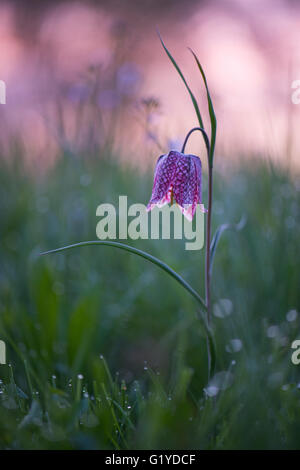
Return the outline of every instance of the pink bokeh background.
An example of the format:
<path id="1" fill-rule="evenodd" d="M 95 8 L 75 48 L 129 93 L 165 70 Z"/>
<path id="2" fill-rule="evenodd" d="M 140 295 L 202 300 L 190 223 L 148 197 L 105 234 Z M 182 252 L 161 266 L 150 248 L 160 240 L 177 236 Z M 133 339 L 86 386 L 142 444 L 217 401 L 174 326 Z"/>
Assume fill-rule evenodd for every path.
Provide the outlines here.
<path id="1" fill-rule="evenodd" d="M 300 3 L 280 0 L 221 0 L 209 2 L 195 2 L 185 11 L 183 5 L 162 13 L 158 8 L 148 15 L 143 10 L 128 9 L 123 7 L 111 9 L 82 2 L 53 3 L 39 18 L 35 17 L 31 35 L 30 14 L 23 20 L 28 22 L 25 35 L 17 8 L 9 2 L 0 2 L 0 79 L 7 83 L 7 104 L 0 106 L 1 140 L 3 147 L 10 136 L 21 135 L 29 155 L 46 163 L 53 160 L 58 141 L 49 115 L 56 89 L 63 82 L 77 82 L 86 68 L 95 63 L 107 68 L 112 58 L 112 29 L 117 22 L 126 25 L 126 57 L 122 70 L 128 72 L 121 86 L 130 87 L 135 78 L 139 83 L 135 90 L 137 100 L 154 96 L 160 104 L 159 112 L 153 112 L 151 124 L 163 145 L 178 146 L 189 128 L 197 124 L 192 105 L 183 85 L 161 47 L 156 32 L 157 26 L 168 47 L 180 65 L 195 95 L 199 97 L 203 114 L 207 120 L 204 86 L 187 46 L 196 52 L 206 72 L 218 120 L 217 156 L 234 159 L 249 158 L 257 154 L 262 158 L 270 158 L 295 165 L 299 162 L 300 139 L 299 135 L 300 107 L 291 102 L 292 82 L 300 78 Z M 140 163 L 144 161 L 144 133 L 135 118 L 135 114 L 129 107 L 119 129 L 117 150 L 122 158 L 131 158 Z M 194 136 L 189 145 L 189 151 L 199 153 L 202 147 Z M 109 83 L 102 97 L 106 104 L 109 95 Z M 71 112 L 66 111 L 67 119 L 72 119 Z M 153 141 L 153 153 L 158 152 Z"/>

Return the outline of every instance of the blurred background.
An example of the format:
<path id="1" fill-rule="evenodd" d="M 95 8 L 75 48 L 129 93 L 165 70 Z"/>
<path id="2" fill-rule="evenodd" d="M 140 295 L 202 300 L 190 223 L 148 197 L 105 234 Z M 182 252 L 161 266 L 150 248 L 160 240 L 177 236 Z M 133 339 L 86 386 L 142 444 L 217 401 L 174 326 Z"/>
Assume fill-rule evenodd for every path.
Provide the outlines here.
<path id="1" fill-rule="evenodd" d="M 291 103 L 292 81 L 300 79 L 299 2 L 290 0 L 166 1 L 147 0 L 52 2 L 48 1 L 0 1 L 0 79 L 6 82 L 6 104 L 0 106 L 0 339 L 6 342 L 8 363 L 0 366 L 0 449 L 287 449 L 300 448 L 300 368 L 291 362 L 293 340 L 300 339 L 299 241 L 300 229 L 299 120 L 300 106 Z M 187 47 L 191 47 L 200 59 L 208 78 L 218 122 L 214 175 L 213 232 L 223 223 L 235 223 L 245 216 L 246 224 L 241 232 L 228 231 L 222 236 L 215 259 L 212 283 L 213 323 L 217 352 L 217 374 L 208 382 L 206 337 L 196 313 L 196 303 L 175 281 L 146 261 L 108 247 L 89 247 L 40 258 L 42 251 L 85 240 L 96 239 L 96 206 L 107 201 L 118 207 L 119 195 L 128 195 L 128 203 L 147 203 L 151 195 L 154 165 L 159 154 L 179 148 L 188 130 L 198 124 L 188 94 L 158 40 L 156 27 L 179 64 L 199 102 L 206 124 L 209 128 L 203 81 Z M 184 251 L 184 240 L 128 240 L 132 244 L 164 260 L 204 296 L 204 252 Z M 203 163 L 203 200 L 207 205 L 207 174 L 203 142 L 195 134 L 189 142 L 187 150 L 201 156 Z"/>
<path id="2" fill-rule="evenodd" d="M 156 33 L 157 28 L 181 65 L 194 92 L 200 97 L 206 109 L 203 86 L 196 73 L 192 57 L 187 48 L 191 47 L 198 55 L 206 71 L 217 111 L 219 124 L 218 149 L 221 154 L 230 158 L 255 152 L 296 163 L 299 150 L 299 135 L 296 131 L 299 120 L 300 109 L 291 102 L 291 83 L 300 78 L 300 59 L 299 2 L 292 0 L 256 0 L 249 2 L 241 0 L 133 1 L 26 1 L 0 1 L 0 25 L 1 52 L 0 59 L 1 79 L 7 83 L 7 105 L 0 108 L 2 142 L 7 135 L 16 133 L 24 138 L 30 157 L 43 165 L 52 160 L 58 144 L 73 145 L 80 144 L 85 138 L 81 123 L 76 121 L 73 110 L 93 97 L 98 110 L 94 111 L 102 116 L 104 123 L 94 119 L 93 139 L 104 142 L 108 132 L 114 132 L 114 141 L 123 157 L 136 160 L 142 165 L 145 159 L 143 127 L 147 120 L 150 141 L 155 128 L 160 127 L 160 140 L 169 139 L 173 146 L 195 122 L 192 106 L 163 52 Z M 146 104 L 139 109 L 144 99 L 155 99 L 158 106 L 146 112 Z M 103 116 L 109 115 L 108 121 Z"/>

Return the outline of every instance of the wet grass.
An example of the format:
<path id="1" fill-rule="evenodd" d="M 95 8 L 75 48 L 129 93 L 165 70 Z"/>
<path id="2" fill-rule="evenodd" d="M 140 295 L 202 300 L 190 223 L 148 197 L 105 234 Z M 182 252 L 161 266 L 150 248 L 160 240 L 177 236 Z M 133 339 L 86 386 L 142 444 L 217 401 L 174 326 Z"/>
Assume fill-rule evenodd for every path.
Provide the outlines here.
<path id="1" fill-rule="evenodd" d="M 215 258 L 213 277 L 213 325 L 217 348 L 217 374 L 211 383 L 207 384 L 207 363 L 205 334 L 197 318 L 195 301 L 175 281 L 144 260 L 108 247 L 88 247 L 40 258 L 41 251 L 85 240 L 96 239 L 96 207 L 103 202 L 118 204 L 118 195 L 128 195 L 129 204 L 136 202 L 147 203 L 151 192 L 152 174 L 144 174 L 133 168 L 120 167 L 111 155 L 81 160 L 64 154 L 44 176 L 34 176 L 25 168 L 18 154 L 7 163 L 0 161 L 0 338 L 6 342 L 8 365 L 0 365 L 0 448 L 35 449 L 171 449 L 186 448 L 209 449 L 247 449 L 300 448 L 300 368 L 291 363 L 291 342 L 300 337 L 299 244 L 299 218 L 300 180 L 278 166 L 253 160 L 221 175 L 216 164 L 213 226 L 226 222 L 237 222 L 244 213 L 248 221 L 242 232 L 224 232 Z M 162 259 L 181 274 L 203 295 L 204 252 L 185 251 L 182 240 L 138 240 L 128 242 Z"/>

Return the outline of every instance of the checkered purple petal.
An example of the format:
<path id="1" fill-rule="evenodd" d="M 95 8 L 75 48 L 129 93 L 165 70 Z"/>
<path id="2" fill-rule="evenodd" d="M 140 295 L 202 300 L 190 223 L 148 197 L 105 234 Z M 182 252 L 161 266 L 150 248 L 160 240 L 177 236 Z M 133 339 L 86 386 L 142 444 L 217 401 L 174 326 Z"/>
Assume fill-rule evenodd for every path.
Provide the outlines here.
<path id="1" fill-rule="evenodd" d="M 201 204 L 201 162 L 199 157 L 192 155 L 186 155 L 172 150 L 168 155 L 162 155 L 158 160 L 156 165 L 152 195 L 149 203 L 146 209 L 150 210 L 156 205 L 160 207 L 165 204 L 171 201 L 171 194 L 173 190 L 174 199 L 179 206 L 184 215 L 191 220 L 196 210 L 197 204 Z"/>

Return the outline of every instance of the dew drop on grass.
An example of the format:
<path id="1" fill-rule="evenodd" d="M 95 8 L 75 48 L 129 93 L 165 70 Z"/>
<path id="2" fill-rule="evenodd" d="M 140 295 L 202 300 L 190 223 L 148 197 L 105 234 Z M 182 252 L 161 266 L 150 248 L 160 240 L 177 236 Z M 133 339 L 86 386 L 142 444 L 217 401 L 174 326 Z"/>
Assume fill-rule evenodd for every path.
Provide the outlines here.
<path id="1" fill-rule="evenodd" d="M 83 380 L 84 376 L 82 374 L 78 374 L 77 377 L 79 380 Z"/>
<path id="2" fill-rule="evenodd" d="M 227 352 L 232 353 L 238 352 L 242 349 L 243 345 L 242 341 L 240 339 L 236 338 L 229 341 L 225 348 Z"/>
<path id="3" fill-rule="evenodd" d="M 214 304 L 213 309 L 213 313 L 215 317 L 220 318 L 225 318 L 231 314 L 233 310 L 233 305 L 231 300 L 229 299 L 223 298 L 225 299 L 221 299 L 216 303 Z"/>
<path id="4" fill-rule="evenodd" d="M 274 325 L 270 326 L 267 330 L 267 337 L 271 338 L 275 338 L 275 337 L 279 336 L 280 332 L 279 327 L 277 325 Z"/>
<path id="5" fill-rule="evenodd" d="M 296 320 L 298 315 L 297 311 L 294 309 L 290 310 L 286 315 L 286 318 L 288 322 L 292 322 Z"/>
<path id="6" fill-rule="evenodd" d="M 227 371 L 221 371 L 217 373 L 216 373 L 213 378 L 209 381 L 208 385 L 204 390 L 204 391 L 208 397 L 212 397 L 217 395 L 218 394 L 220 390 L 225 390 L 231 386 L 233 382 L 233 375 L 231 372 Z"/>
<path id="7" fill-rule="evenodd" d="M 215 386 L 212 385 L 207 387 L 204 390 L 204 391 L 208 397 L 213 397 L 217 395 L 219 391 L 219 388 Z"/>

